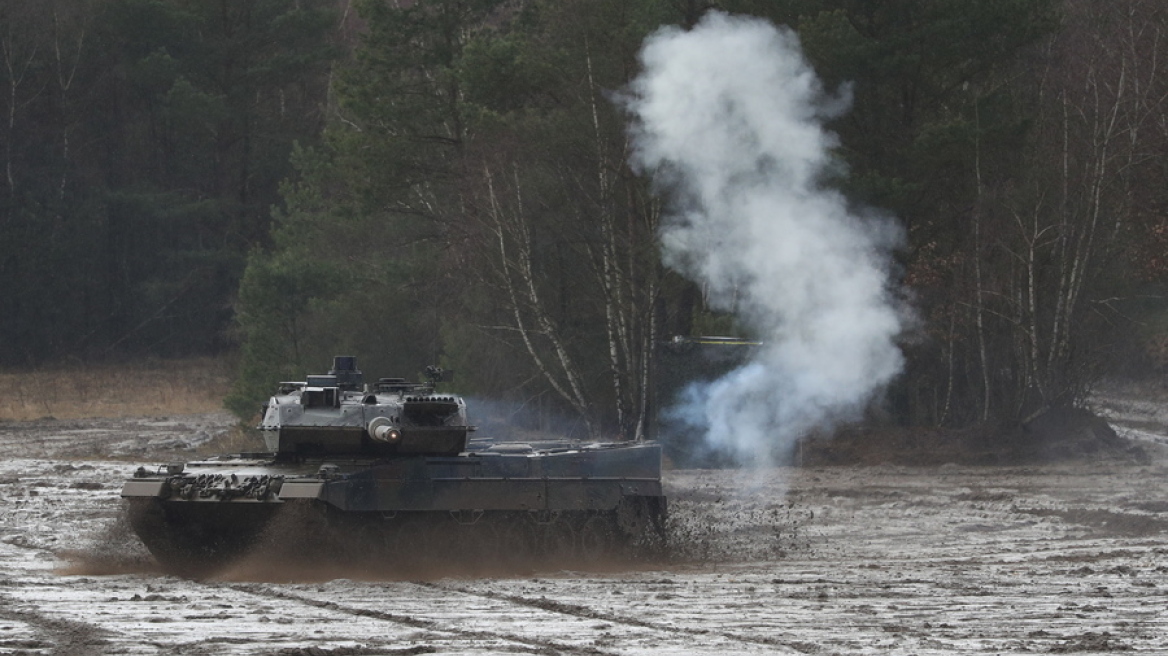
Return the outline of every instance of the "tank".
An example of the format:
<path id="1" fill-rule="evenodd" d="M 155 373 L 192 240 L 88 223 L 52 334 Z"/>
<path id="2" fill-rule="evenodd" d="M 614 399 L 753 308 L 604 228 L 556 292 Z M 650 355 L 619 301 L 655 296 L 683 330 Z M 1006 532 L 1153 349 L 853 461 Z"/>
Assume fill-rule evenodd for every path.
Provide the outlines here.
<path id="1" fill-rule="evenodd" d="M 661 447 L 655 442 L 584 442 L 559 439 L 519 441 L 475 436 L 461 396 L 435 391 L 450 375 L 432 366 L 424 383 L 386 377 L 367 385 L 354 356 L 337 356 L 328 374 L 306 376 L 304 381 L 282 382 L 263 409 L 261 425 L 266 451 L 139 468 L 122 487 L 132 528 L 160 564 L 171 573 L 200 577 L 250 555 L 279 551 L 335 561 L 371 563 L 405 571 L 427 565 L 456 570 L 488 569 L 496 565 L 525 567 L 546 563 L 590 563 L 635 556 L 661 538 L 667 507 L 661 484 Z"/>

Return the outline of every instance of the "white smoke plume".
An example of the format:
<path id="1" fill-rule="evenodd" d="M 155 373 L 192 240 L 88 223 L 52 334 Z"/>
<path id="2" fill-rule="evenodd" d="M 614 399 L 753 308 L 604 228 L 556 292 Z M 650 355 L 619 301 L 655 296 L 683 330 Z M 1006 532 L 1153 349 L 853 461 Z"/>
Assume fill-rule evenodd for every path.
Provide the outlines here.
<path id="1" fill-rule="evenodd" d="M 661 234 L 665 263 L 702 285 L 715 308 L 733 312 L 764 344 L 751 362 L 712 383 L 690 391 L 680 414 L 705 431 L 707 443 L 745 463 L 788 453 L 796 440 L 807 432 L 859 417 L 872 399 L 902 368 L 902 355 L 895 342 L 908 318 L 891 292 L 891 253 L 903 236 L 895 223 L 874 213 L 856 214 L 841 194 L 825 186 L 827 176 L 842 170 L 829 151 L 838 143 L 822 122 L 845 111 L 850 103 L 847 87 L 837 95 L 827 94 L 803 56 L 796 33 L 761 20 L 712 11 L 690 31 L 664 27 L 647 39 L 640 54 L 643 71 L 622 100 L 632 115 L 633 166 L 649 173 L 670 198 L 672 208 Z"/>

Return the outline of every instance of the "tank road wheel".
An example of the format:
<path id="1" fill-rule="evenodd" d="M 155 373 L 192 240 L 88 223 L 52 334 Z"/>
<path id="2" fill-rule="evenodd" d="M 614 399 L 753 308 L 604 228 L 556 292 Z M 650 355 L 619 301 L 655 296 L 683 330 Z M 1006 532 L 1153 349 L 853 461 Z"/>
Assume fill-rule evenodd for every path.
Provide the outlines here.
<path id="1" fill-rule="evenodd" d="M 389 520 L 385 536 L 386 557 L 400 560 L 409 558 L 418 552 L 420 542 L 424 540 L 429 525 L 415 517 L 398 515 L 400 516 Z"/>
<path id="2" fill-rule="evenodd" d="M 540 545 L 540 527 L 522 514 L 515 514 L 502 518 L 497 531 L 497 537 L 500 562 L 510 566 L 519 566 L 529 564 L 536 554 Z"/>
<path id="3" fill-rule="evenodd" d="M 456 553 L 456 557 L 466 564 L 473 566 L 492 562 L 497 559 L 499 553 L 497 547 L 498 541 L 496 527 L 490 521 L 481 520 L 471 524 L 460 524 L 455 527 L 455 538 L 454 549 Z"/>
<path id="4" fill-rule="evenodd" d="M 388 529 L 384 520 L 372 513 L 356 516 L 353 521 L 348 523 L 344 532 L 339 532 L 330 537 L 334 538 L 341 537 L 340 543 L 331 551 L 331 558 L 341 558 L 343 562 L 349 563 L 363 567 L 376 567 L 388 551 Z"/>
<path id="5" fill-rule="evenodd" d="M 553 520 L 542 527 L 541 552 L 543 558 L 553 564 L 557 564 L 571 561 L 576 557 L 577 549 L 577 531 L 572 522 L 563 516 Z"/>
<path id="6" fill-rule="evenodd" d="M 435 528 L 436 519 L 421 513 L 401 513 L 394 517 L 381 519 L 382 527 L 383 544 L 377 555 L 381 562 L 381 567 L 397 572 L 407 572 L 439 558 L 432 551 L 440 541 L 439 531 Z"/>
<path id="7" fill-rule="evenodd" d="M 343 547 L 338 545 L 336 535 L 339 519 L 330 515 L 328 507 L 316 500 L 294 500 L 279 504 L 275 519 L 267 525 L 262 534 L 262 550 L 273 559 L 295 566 L 301 564 L 313 563 L 330 557 Z"/>
<path id="8" fill-rule="evenodd" d="M 619 542 L 617 525 L 614 518 L 604 514 L 597 514 L 588 518 L 584 523 L 579 532 L 579 554 L 581 562 L 589 564 L 595 564 L 617 555 Z"/>
<path id="9" fill-rule="evenodd" d="M 404 536 L 411 563 L 416 566 L 432 567 L 441 565 L 449 559 L 452 543 L 456 539 L 455 532 L 456 525 L 447 515 L 434 513 L 423 513 L 410 527 Z"/>

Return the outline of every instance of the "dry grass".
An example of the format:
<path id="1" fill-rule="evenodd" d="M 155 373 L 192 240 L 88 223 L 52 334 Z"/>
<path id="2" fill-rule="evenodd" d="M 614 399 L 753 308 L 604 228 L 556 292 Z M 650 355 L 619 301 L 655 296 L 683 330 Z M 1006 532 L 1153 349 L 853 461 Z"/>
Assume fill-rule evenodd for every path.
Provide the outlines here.
<path id="1" fill-rule="evenodd" d="M 202 445 L 195 452 L 202 457 L 228 453 L 254 453 L 265 452 L 267 449 L 260 431 L 254 428 L 240 424 L 236 424 L 225 430 L 220 432 L 208 442 Z"/>
<path id="2" fill-rule="evenodd" d="M 121 365 L 99 365 L 45 368 L 33 370 L 0 372 L 0 420 L 28 420 L 47 417 L 62 419 L 192 414 L 223 411 L 222 402 L 230 384 L 230 366 L 224 358 L 196 358 L 180 360 L 154 361 Z"/>

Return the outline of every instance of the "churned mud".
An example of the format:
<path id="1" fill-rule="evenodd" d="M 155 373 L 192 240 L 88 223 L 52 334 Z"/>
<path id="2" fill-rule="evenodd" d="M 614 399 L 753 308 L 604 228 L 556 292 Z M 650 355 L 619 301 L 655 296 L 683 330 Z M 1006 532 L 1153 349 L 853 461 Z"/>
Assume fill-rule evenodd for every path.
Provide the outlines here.
<path id="1" fill-rule="evenodd" d="M 196 448 L 192 434 L 222 430 L 228 420 L 214 416 L 159 420 L 136 429 L 131 421 L 110 432 L 100 420 L 88 433 L 82 420 L 66 426 L 9 422 L 0 427 L 0 563 L 0 654 L 277 654 L 288 656 L 364 654 L 843 654 L 1168 653 L 1168 459 L 1163 453 L 1164 419 L 1154 406 L 1114 403 L 1108 411 L 1121 436 L 1144 441 L 1139 459 L 1124 448 L 1051 464 L 902 466 L 891 464 L 667 472 L 671 511 L 669 548 L 662 557 L 596 565 L 585 571 L 553 567 L 458 576 L 439 570 L 396 573 L 284 565 L 259 552 L 222 575 L 198 582 L 162 574 L 127 529 L 118 496 L 121 481 L 136 465 L 101 454 L 107 444 L 122 459 L 140 449 L 147 462 L 171 459 Z M 165 444 L 166 454 L 151 458 L 151 444 Z"/>

